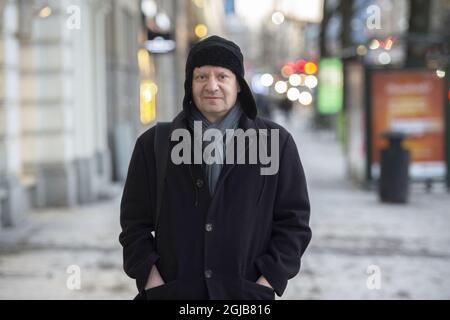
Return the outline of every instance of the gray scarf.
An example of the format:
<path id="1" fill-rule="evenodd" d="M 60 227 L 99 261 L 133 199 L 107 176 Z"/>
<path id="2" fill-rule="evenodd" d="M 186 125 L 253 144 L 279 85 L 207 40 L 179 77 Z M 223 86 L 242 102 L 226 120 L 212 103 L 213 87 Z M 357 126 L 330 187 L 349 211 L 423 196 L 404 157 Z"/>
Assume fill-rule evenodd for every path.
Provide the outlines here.
<path id="1" fill-rule="evenodd" d="M 222 120 L 215 123 L 210 123 L 202 113 L 194 106 L 191 108 L 191 112 L 188 121 L 189 127 L 194 131 L 194 121 L 202 121 L 203 135 L 206 129 L 219 129 L 225 139 L 226 129 L 236 129 L 238 126 L 239 120 L 242 114 L 242 110 L 238 101 L 233 108 L 229 112 Z M 215 188 L 220 175 L 221 170 L 225 161 L 224 155 L 226 154 L 226 146 L 227 142 L 221 141 L 217 141 L 222 148 L 218 147 L 222 152 L 218 153 L 221 160 L 219 164 L 214 162 L 211 164 L 204 163 L 205 173 L 208 180 L 208 184 L 211 195 L 214 195 Z M 211 143 L 215 143 L 217 142 L 204 141 L 202 144 L 204 150 L 206 146 Z"/>

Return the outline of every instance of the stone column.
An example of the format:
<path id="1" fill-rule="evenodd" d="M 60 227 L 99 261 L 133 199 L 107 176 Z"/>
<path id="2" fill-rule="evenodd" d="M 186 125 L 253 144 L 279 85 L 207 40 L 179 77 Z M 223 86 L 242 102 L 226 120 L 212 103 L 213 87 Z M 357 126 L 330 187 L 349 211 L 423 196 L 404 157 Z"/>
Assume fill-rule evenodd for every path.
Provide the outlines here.
<path id="1" fill-rule="evenodd" d="M 96 78 L 97 65 L 95 47 L 96 36 L 95 11 L 96 1 L 75 1 L 71 0 L 71 4 L 75 3 L 79 6 L 81 15 L 80 28 L 70 30 L 70 35 L 73 42 L 73 75 L 72 82 L 74 97 L 74 142 L 75 152 L 74 163 L 76 171 L 77 185 L 78 203 L 82 204 L 91 202 L 97 199 L 99 191 L 98 174 L 96 156 L 97 128 L 97 115 L 101 110 L 97 104 L 99 94 L 96 90 L 97 83 Z"/>
<path id="2" fill-rule="evenodd" d="M 20 179 L 21 154 L 20 149 L 20 116 L 18 100 L 19 96 L 19 47 L 16 35 L 18 27 L 18 15 L 16 2 L 11 0 L 3 1 L 0 5 L 0 219 L 1 217 L 0 226 L 7 227 L 14 226 L 23 218 L 24 206 L 25 203 L 22 198 L 24 194 Z"/>
<path id="3" fill-rule="evenodd" d="M 191 11 L 191 3 L 181 0 L 176 0 L 174 8 L 174 21 L 176 28 L 175 27 L 176 51 L 175 64 L 176 68 L 175 73 L 176 71 L 176 104 L 172 111 L 174 117 L 182 108 L 182 101 L 184 97 L 184 91 L 185 69 L 186 61 L 189 49 L 190 35 L 191 30 L 190 27 L 190 19 L 189 15 Z"/>
<path id="4" fill-rule="evenodd" d="M 126 0 L 115 0 L 110 2 L 112 7 L 106 18 L 107 22 L 106 42 L 107 46 L 107 89 L 108 137 L 112 155 L 113 180 L 124 181 L 126 177 L 128 166 L 135 140 L 141 128 L 139 112 L 139 71 L 137 61 L 138 41 L 137 43 L 138 26 L 140 22 L 139 3 Z"/>
<path id="5" fill-rule="evenodd" d="M 181 100 L 178 100 L 179 95 L 179 77 L 184 78 L 184 72 L 179 75 L 176 62 L 177 58 L 176 51 L 172 51 L 172 52 L 153 55 L 155 66 L 156 83 L 158 87 L 158 92 L 156 98 L 156 115 L 157 121 L 171 121 L 177 112 L 181 110 Z M 163 10 L 169 17 L 172 24 L 172 28 L 175 33 L 175 23 L 177 18 L 175 10 L 176 6 L 173 0 L 167 1 L 158 1 L 158 6 L 159 10 Z"/>
<path id="6" fill-rule="evenodd" d="M 106 191 L 107 187 L 111 182 L 112 175 L 111 168 L 111 153 L 108 145 L 107 128 L 107 92 L 106 85 L 107 81 L 106 68 L 106 47 L 105 38 L 106 34 L 105 25 L 105 16 L 110 12 L 111 8 L 110 2 L 99 0 L 91 0 L 93 13 L 91 17 L 94 31 L 93 33 L 92 46 L 94 58 L 94 74 L 93 72 L 95 103 L 95 134 L 94 139 L 97 176 L 96 186 L 101 197 Z"/>
<path id="7" fill-rule="evenodd" d="M 76 204 L 78 199 L 77 184 L 77 169 L 75 161 L 77 155 L 75 142 L 77 115 L 75 101 L 78 97 L 74 93 L 74 74 L 76 68 L 83 68 L 81 64 L 77 65 L 75 61 L 74 44 L 72 31 L 67 26 L 67 6 L 71 4 L 67 1 L 51 1 L 51 15 L 45 18 L 38 16 L 37 2 L 21 1 L 21 69 L 22 76 L 21 87 L 21 107 L 23 123 L 21 135 L 24 164 L 24 171 L 28 174 L 33 174 L 36 180 L 35 195 L 35 205 L 39 207 L 50 206 L 70 206 Z"/>

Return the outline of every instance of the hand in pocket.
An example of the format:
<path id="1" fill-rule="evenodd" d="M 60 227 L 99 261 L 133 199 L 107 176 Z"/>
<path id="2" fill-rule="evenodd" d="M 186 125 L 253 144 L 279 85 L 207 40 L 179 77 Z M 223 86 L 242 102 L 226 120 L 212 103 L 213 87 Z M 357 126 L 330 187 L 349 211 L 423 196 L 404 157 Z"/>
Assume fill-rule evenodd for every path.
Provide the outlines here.
<path id="1" fill-rule="evenodd" d="M 165 283 L 160 274 L 156 266 L 157 265 L 154 265 L 151 270 L 150 274 L 145 287 L 145 290 L 153 288 L 164 285 Z"/>

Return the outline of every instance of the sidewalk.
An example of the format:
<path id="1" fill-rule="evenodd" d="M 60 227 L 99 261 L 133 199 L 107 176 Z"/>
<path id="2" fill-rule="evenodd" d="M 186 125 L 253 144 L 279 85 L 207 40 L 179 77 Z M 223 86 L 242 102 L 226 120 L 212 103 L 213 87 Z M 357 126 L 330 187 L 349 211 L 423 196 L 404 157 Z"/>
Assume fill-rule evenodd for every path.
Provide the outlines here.
<path id="1" fill-rule="evenodd" d="M 396 205 L 382 204 L 378 201 L 376 191 L 363 191 L 346 180 L 344 161 L 340 146 L 331 135 L 313 134 L 301 125 L 290 129 L 296 140 L 307 177 L 312 210 L 311 223 L 313 234 L 311 244 L 303 258 L 302 271 L 300 275 L 291 281 L 283 298 L 288 299 L 450 299 L 450 195 L 442 188 L 427 195 L 420 186 L 412 188 L 410 202 L 406 205 Z M 373 271 L 366 273 L 370 265 L 377 265 L 381 273 L 381 286 L 379 290 L 369 290 L 366 283 Z"/>
<path id="2" fill-rule="evenodd" d="M 422 190 L 413 190 L 410 203 L 406 205 L 388 205 L 379 203 L 375 192 L 360 190 L 346 180 L 343 159 L 340 148 L 332 136 L 313 133 L 304 126 L 306 114 L 301 114 L 297 127 L 287 126 L 296 140 L 307 176 L 312 209 L 311 222 L 314 237 L 304 256 L 300 275 L 289 282 L 283 299 L 450 299 L 450 194 L 438 190 L 426 195 Z M 31 213 L 26 224 L 14 230 L 0 232 L 0 299 L 129 299 L 135 296 L 135 282 L 126 276 L 122 269 L 122 251 L 118 240 L 120 195 L 111 201 L 71 209 L 56 209 L 36 211 Z M 368 277 L 367 268 L 372 265 L 378 266 L 381 272 L 381 290 L 368 290 L 366 283 Z M 69 266 L 77 266 L 81 272 L 81 290 L 68 290 L 67 283 L 73 273 L 67 273 Z"/>
<path id="3" fill-rule="evenodd" d="M 125 275 L 122 268 L 122 253 L 118 238 L 120 230 L 119 221 L 119 212 L 120 196 L 106 202 L 70 209 L 49 209 L 32 212 L 28 218 L 27 226 L 18 228 L 25 231 L 7 231 L 14 237 L 12 233 L 21 233 L 21 237 L 15 236 L 16 240 L 14 244 L 3 241 L 0 245 L 0 299 L 129 299 L 134 297 L 136 291 L 134 282 Z M 67 286 L 67 281 L 73 289 L 73 276 L 79 266 L 81 290 L 70 290 Z M 2 234 L 2 238 L 6 238 L 9 234 Z"/>

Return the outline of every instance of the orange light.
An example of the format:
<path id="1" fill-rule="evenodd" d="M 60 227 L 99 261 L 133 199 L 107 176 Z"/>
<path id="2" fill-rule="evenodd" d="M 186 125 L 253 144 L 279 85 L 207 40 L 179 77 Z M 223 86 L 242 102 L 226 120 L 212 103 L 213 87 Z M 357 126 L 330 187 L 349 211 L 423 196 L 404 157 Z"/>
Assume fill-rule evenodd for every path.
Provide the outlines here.
<path id="1" fill-rule="evenodd" d="M 317 73 L 318 69 L 317 65 L 313 62 L 307 62 L 305 65 L 304 69 L 307 74 L 311 75 Z"/>
<path id="2" fill-rule="evenodd" d="M 288 77 L 294 73 L 295 72 L 294 67 L 290 64 L 288 64 L 284 66 L 283 67 L 281 71 L 281 72 L 284 77 Z"/>
<path id="3" fill-rule="evenodd" d="M 385 49 L 387 50 L 391 50 L 394 44 L 394 42 L 392 38 L 388 38 L 385 43 L 384 46 Z"/>

